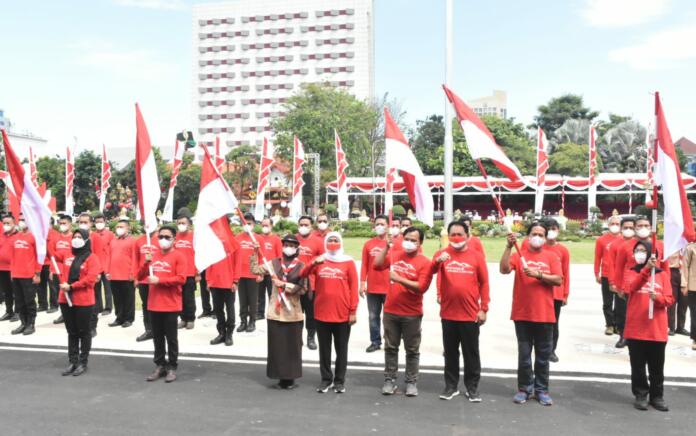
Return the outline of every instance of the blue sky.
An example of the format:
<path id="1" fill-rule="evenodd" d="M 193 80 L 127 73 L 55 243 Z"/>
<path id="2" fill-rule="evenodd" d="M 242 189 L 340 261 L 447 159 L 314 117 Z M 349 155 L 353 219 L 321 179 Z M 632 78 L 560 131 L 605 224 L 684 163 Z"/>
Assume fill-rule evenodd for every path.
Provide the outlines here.
<path id="1" fill-rule="evenodd" d="M 454 0 L 454 90 L 466 99 L 490 94 L 494 88 L 508 91 L 508 113 L 526 124 L 531 121 L 537 106 L 564 92 L 582 93 L 588 105 L 606 117 L 608 112 L 633 116 L 645 122 L 652 116 L 652 91 L 660 89 L 674 139 L 684 135 L 696 140 L 696 2 L 685 0 L 500 0 L 494 1 Z M 191 0 L 89 0 L 51 1 L 23 0 L 0 5 L 0 40 L 3 52 L 0 79 L 0 105 L 20 130 L 26 128 L 44 136 L 60 150 L 76 136 L 79 148 L 134 146 L 134 102 L 139 100 L 155 145 L 171 145 L 172 133 L 188 125 L 190 109 L 191 43 Z M 432 113 L 444 113 L 445 102 L 440 86 L 444 79 L 444 0 L 375 0 L 376 54 L 376 90 L 399 100 L 410 124 Z"/>

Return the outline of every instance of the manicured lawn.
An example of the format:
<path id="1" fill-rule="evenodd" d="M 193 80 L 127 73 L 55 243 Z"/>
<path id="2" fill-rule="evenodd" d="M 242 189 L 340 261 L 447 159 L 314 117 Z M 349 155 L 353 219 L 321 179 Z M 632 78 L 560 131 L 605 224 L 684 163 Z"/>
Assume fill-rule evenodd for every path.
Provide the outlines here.
<path id="1" fill-rule="evenodd" d="M 590 239 L 586 239 L 579 242 L 562 242 L 570 250 L 571 263 L 585 264 L 594 262 L 594 240 Z M 486 254 L 488 261 L 495 261 L 499 260 L 505 246 L 505 238 L 481 238 Z M 357 260 L 360 260 L 363 246 L 367 238 L 346 238 L 344 242 L 346 253 L 352 256 Z M 432 257 L 436 251 L 440 248 L 440 241 L 432 238 L 425 241 L 423 250 L 426 257 Z"/>

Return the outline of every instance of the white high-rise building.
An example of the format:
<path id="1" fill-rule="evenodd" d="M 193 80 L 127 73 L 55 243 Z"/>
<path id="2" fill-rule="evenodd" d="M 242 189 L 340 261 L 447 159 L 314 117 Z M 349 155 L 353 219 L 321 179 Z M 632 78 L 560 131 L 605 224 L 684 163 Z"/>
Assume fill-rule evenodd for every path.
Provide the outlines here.
<path id="1" fill-rule="evenodd" d="M 242 145 L 261 145 L 264 135 L 271 136 L 269 121 L 283 112 L 282 103 L 305 83 L 328 83 L 343 88 L 360 99 L 371 99 L 373 95 L 373 0 L 236 0 L 225 3 L 196 5 L 193 9 L 193 71 L 192 108 L 194 132 L 197 141 L 212 145 L 217 135 L 226 148 Z"/>

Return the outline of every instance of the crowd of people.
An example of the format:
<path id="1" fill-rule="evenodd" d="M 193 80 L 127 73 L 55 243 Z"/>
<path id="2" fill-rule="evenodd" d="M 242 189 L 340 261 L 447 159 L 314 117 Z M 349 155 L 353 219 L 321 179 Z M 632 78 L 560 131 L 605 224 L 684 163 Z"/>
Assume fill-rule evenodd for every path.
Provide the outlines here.
<path id="1" fill-rule="evenodd" d="M 142 305 L 144 331 L 136 341 L 153 340 L 155 369 L 146 381 L 175 381 L 179 355 L 178 330 L 196 328 L 196 290 L 200 290 L 203 317 L 215 317 L 217 332 L 209 344 L 232 346 L 234 332 L 255 332 L 257 320 L 266 319 L 268 340 L 267 377 L 278 381 L 277 389 L 293 389 L 302 374 L 302 345 L 319 352 L 321 379 L 316 392 L 345 393 L 349 340 L 361 296 L 367 300 L 371 354 L 384 347 L 384 396 L 398 392 L 399 348 L 403 342 L 406 359 L 403 391 L 407 397 L 417 397 L 424 296 L 434 279 L 440 311 L 444 357 L 444 388 L 439 398 L 447 401 L 462 393 L 472 402 L 480 402 L 481 359 L 479 349 L 480 328 L 485 325 L 490 299 L 489 273 L 482 242 L 473 234 L 470 216 L 447 225 L 448 244 L 429 259 L 421 253 L 425 234 L 407 218 L 376 217 L 373 222 L 374 236 L 364 244 L 360 266 L 344 250 L 341 234 L 330 230 L 328 215 L 300 217 L 297 234 L 275 235 L 270 218 L 260 221 L 261 234 L 254 233 L 255 219 L 248 213 L 241 233 L 220 233 L 227 257 L 203 271 L 196 270 L 191 214 L 183 209 L 174 224 L 164 224 L 149 235 L 133 236 L 129 219 L 118 220 L 112 234 L 104 215 L 79 214 L 76 227 L 71 216 L 61 216 L 48 236 L 46 262 L 37 264 L 37 242 L 21 216 L 4 215 L 0 247 L 0 289 L 7 309 L 0 321 L 19 322 L 12 334 L 34 335 L 37 311 L 60 312 L 54 323 L 64 323 L 68 336 L 68 366 L 61 374 L 78 376 L 86 372 L 92 339 L 96 335 L 99 315 L 116 314 L 109 327 L 130 328 L 135 321 L 137 287 Z M 651 221 L 645 217 L 609 218 L 608 232 L 596 241 L 595 274 L 601 286 L 607 335 L 619 334 L 618 347 L 628 346 L 635 408 L 668 411 L 663 395 L 665 347 L 669 334 L 688 334 L 684 326 L 687 304 L 696 305 L 696 244 L 666 261 L 661 261 L 662 242 L 657 242 L 656 255 L 651 243 Z M 518 341 L 517 391 L 512 400 L 520 404 L 533 399 L 546 406 L 554 404 L 549 392 L 549 362 L 557 362 L 560 314 L 570 295 L 570 251 L 559 241 L 560 223 L 548 219 L 530 223 L 522 241 L 510 232 L 499 265 L 500 274 L 514 274 L 511 316 Z M 463 359 L 463 386 L 460 390 L 460 352 Z M 696 347 L 693 315 L 690 333 Z"/>

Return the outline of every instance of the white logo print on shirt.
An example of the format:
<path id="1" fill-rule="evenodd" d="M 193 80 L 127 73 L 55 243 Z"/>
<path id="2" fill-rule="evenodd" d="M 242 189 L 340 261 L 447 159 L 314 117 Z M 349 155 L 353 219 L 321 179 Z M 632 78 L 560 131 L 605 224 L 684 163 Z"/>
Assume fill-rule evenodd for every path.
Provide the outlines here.
<path id="1" fill-rule="evenodd" d="M 474 267 L 469 264 L 465 262 L 459 262 L 454 260 L 445 264 L 445 271 L 449 273 L 462 274 L 474 274 Z"/>
<path id="2" fill-rule="evenodd" d="M 549 265 L 544 262 L 540 262 L 528 260 L 526 261 L 528 268 L 538 270 L 545 274 L 550 274 L 550 269 Z"/>
<path id="3" fill-rule="evenodd" d="M 172 271 L 172 267 L 167 261 L 160 260 L 152 262 L 152 266 L 153 272 L 171 273 Z"/>
<path id="4" fill-rule="evenodd" d="M 15 239 L 14 248 L 17 249 L 28 249 L 30 248 L 30 244 L 27 242 L 23 240 L 17 239 L 16 241 Z"/>
<path id="5" fill-rule="evenodd" d="M 244 240 L 240 241 L 240 247 L 241 249 L 250 250 L 254 250 L 254 244 L 250 241 L 249 241 Z"/>
<path id="6" fill-rule="evenodd" d="M 405 277 L 410 279 L 414 279 L 417 275 L 416 270 L 414 266 L 404 261 L 399 261 L 393 264 L 393 270 L 398 274 Z"/>
<path id="7" fill-rule="evenodd" d="M 344 279 L 345 277 L 343 271 L 339 269 L 326 266 L 319 270 L 318 275 L 320 278 L 333 279 Z"/>

